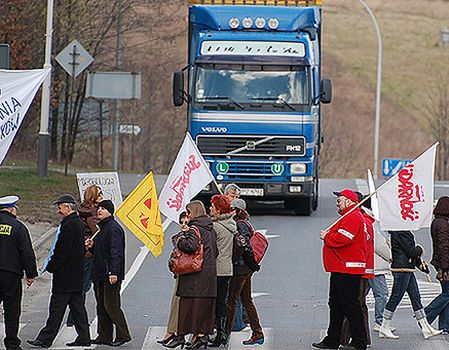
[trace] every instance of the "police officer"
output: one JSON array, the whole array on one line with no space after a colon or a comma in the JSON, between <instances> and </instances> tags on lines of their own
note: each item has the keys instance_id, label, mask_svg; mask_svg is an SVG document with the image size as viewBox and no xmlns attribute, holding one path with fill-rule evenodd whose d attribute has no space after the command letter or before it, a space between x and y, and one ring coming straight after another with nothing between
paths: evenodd
<instances>
[{"instance_id":1,"label":"police officer","mask_svg":"<svg viewBox=\"0 0 449 350\"><path fill-rule=\"evenodd\" d=\"M22 288L22 284L21 280L25 272L27 285L30 286L38 275L37 271L35 254L33 250L29 233L25 225L16 218L17 212L17 208L16 204L19 199L19 196L7 196L0 198L0 303L3 303L4 314L5 332L4 344L7 349L21 349L20 345L21 341L18 337L19 321L21 310Z\"/></svg>"}]
</instances>

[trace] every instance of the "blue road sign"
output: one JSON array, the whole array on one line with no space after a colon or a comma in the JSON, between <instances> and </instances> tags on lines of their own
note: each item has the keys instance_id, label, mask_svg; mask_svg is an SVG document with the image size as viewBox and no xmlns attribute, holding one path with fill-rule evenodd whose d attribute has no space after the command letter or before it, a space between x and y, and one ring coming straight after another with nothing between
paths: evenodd
<instances>
[{"instance_id":1,"label":"blue road sign","mask_svg":"<svg viewBox=\"0 0 449 350\"><path fill-rule=\"evenodd\" d=\"M390 177L394 175L400 171L403 168L413 161L414 160L408 159L402 159L384 158L382 162L382 175L385 177Z\"/></svg>"}]
</instances>

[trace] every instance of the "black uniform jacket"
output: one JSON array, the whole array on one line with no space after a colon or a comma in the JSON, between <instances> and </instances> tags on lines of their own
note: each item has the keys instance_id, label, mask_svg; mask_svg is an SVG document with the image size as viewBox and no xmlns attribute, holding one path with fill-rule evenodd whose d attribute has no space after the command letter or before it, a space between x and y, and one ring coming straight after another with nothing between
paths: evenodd
<instances>
[{"instance_id":1,"label":"black uniform jacket","mask_svg":"<svg viewBox=\"0 0 449 350\"><path fill-rule=\"evenodd\" d=\"M24 270L27 277L32 278L37 276L36 260L28 230L25 225L20 222L14 215L6 211L0 211L0 270L11 272L23 277Z\"/></svg>"},{"instance_id":2,"label":"black uniform jacket","mask_svg":"<svg viewBox=\"0 0 449 350\"><path fill-rule=\"evenodd\" d=\"M83 284L85 246L84 245L84 234L85 228L77 213L72 213L63 219L61 223L60 233L56 244L54 252L47 267L47 271L53 274L53 280L52 293L68 293L81 292Z\"/></svg>"},{"instance_id":3,"label":"black uniform jacket","mask_svg":"<svg viewBox=\"0 0 449 350\"><path fill-rule=\"evenodd\" d=\"M118 280L123 280L125 271L125 235L123 229L117 221L111 216L99 222L100 231L95 238L93 252L94 250L94 256L92 272L92 281L108 281L110 275L114 275L118 277Z\"/></svg>"}]
</instances>

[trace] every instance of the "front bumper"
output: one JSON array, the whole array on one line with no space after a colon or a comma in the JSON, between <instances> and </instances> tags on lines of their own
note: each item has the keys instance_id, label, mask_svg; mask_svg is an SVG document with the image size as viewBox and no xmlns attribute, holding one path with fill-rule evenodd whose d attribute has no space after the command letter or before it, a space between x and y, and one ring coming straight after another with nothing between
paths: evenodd
<instances>
[{"instance_id":1,"label":"front bumper","mask_svg":"<svg viewBox=\"0 0 449 350\"><path fill-rule=\"evenodd\" d=\"M241 197L250 199L271 200L282 200L290 198L299 198L312 197L314 189L314 183L310 181L311 182L288 182L284 183L276 182L232 182L238 185L242 190ZM214 183L211 183L209 189L201 191L200 195L209 196L219 193L219 191ZM221 181L218 184L223 191L226 185L231 182ZM296 192L292 192L292 187L296 188L297 191L300 186L300 191Z\"/></svg>"}]
</instances>

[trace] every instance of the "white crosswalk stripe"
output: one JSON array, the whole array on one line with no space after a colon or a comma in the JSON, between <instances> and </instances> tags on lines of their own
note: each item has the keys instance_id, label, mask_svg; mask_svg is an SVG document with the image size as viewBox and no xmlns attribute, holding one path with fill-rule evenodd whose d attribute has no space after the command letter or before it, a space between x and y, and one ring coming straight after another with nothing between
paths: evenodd
<instances>
[{"instance_id":1,"label":"white crosswalk stripe","mask_svg":"<svg viewBox=\"0 0 449 350\"><path fill-rule=\"evenodd\" d=\"M419 289L421 297L421 301L424 306L428 305L435 297L441 293L441 288L439 283L435 282L430 282L417 279ZM375 301L371 290L366 299L366 303L370 311L375 309L374 308ZM411 302L406 292L398 308L411 308ZM390 295L392 289L393 281L393 276L387 273L386 278L389 294Z\"/></svg>"}]
</instances>

